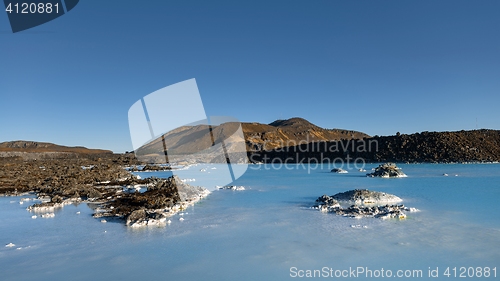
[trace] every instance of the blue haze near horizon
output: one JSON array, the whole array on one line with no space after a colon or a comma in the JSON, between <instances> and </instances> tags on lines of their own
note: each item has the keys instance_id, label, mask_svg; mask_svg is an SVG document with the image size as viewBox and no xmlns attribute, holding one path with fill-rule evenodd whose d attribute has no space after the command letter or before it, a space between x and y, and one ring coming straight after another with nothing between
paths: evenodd
<instances>
[{"instance_id":1,"label":"blue haze near horizon","mask_svg":"<svg viewBox=\"0 0 500 281\"><path fill-rule=\"evenodd\" d=\"M247 2L225 1L102 1L90 0L80 2L71 12L49 23L15 34L11 33L6 13L0 11L0 87L1 109L0 142L21 139L108 149L118 152L132 150L128 129L127 112L131 105L144 96L163 87L191 78L196 78L207 114L233 116L244 122L269 123L277 119L302 117L321 127L357 130L373 135L469 129L480 128L500 129L500 35L500 2L496 1L313 1L255 1Z\"/></svg>"}]
</instances>

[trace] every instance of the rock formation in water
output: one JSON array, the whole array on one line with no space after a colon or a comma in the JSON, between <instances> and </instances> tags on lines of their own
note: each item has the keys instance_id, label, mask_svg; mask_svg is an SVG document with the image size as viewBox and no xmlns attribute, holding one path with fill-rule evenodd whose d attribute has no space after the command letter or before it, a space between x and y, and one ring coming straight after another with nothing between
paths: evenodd
<instances>
[{"instance_id":1,"label":"rock formation in water","mask_svg":"<svg viewBox=\"0 0 500 281\"><path fill-rule=\"evenodd\" d=\"M336 173L340 173L344 174L349 172L348 171L341 168L335 168L330 171Z\"/></svg>"},{"instance_id":2,"label":"rock formation in water","mask_svg":"<svg viewBox=\"0 0 500 281\"><path fill-rule=\"evenodd\" d=\"M391 163L386 163L378 166L373 173L366 174L368 175L366 176L370 177L393 178L406 177L408 176L402 172L400 168L395 165L397 164Z\"/></svg>"},{"instance_id":3,"label":"rock formation in water","mask_svg":"<svg viewBox=\"0 0 500 281\"><path fill-rule=\"evenodd\" d=\"M130 193L116 192L114 195L107 197L105 202L99 204L94 214L95 218L106 217L111 217L125 219L127 225L134 227L150 225L159 225L163 223L170 217L207 196L210 192L206 188L192 186L183 182L176 175L166 179L155 179L152 183L148 184L146 191L142 193L138 192Z\"/></svg>"},{"instance_id":4,"label":"rock formation in water","mask_svg":"<svg viewBox=\"0 0 500 281\"><path fill-rule=\"evenodd\" d=\"M366 204L378 204L397 203L402 202L402 199L394 195L382 192L372 191L365 189L354 189L356 190L345 191L347 192L338 193L332 196L332 198L342 203L361 205Z\"/></svg>"},{"instance_id":5,"label":"rock formation in water","mask_svg":"<svg viewBox=\"0 0 500 281\"><path fill-rule=\"evenodd\" d=\"M227 190L240 191L244 191L245 189L245 187L244 186L228 185L226 186L217 186L216 188L219 190Z\"/></svg>"},{"instance_id":6,"label":"rock formation in water","mask_svg":"<svg viewBox=\"0 0 500 281\"><path fill-rule=\"evenodd\" d=\"M390 218L395 218L402 219L406 218L406 212L414 212L419 210L413 208L409 208L402 205L397 205L392 203L398 203L402 201L402 199L394 195L381 192L357 189L335 194L331 196L323 195L316 200L317 205L313 206L314 209L317 209L323 212L331 212L339 215L356 218L367 217L373 217L385 219ZM342 204L347 204L349 207L343 207Z\"/></svg>"}]
</instances>

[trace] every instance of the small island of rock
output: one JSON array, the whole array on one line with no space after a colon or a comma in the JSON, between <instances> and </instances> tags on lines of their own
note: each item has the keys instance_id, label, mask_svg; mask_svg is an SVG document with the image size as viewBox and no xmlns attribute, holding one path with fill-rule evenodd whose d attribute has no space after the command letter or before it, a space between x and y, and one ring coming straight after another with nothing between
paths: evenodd
<instances>
[{"instance_id":1,"label":"small island of rock","mask_svg":"<svg viewBox=\"0 0 500 281\"><path fill-rule=\"evenodd\" d=\"M370 177L393 178L406 177L408 176L402 172L400 168L395 165L397 164L391 163L386 163L378 166L373 173L366 174L368 175L366 176Z\"/></svg>"},{"instance_id":2,"label":"small island of rock","mask_svg":"<svg viewBox=\"0 0 500 281\"><path fill-rule=\"evenodd\" d=\"M335 168L331 170L331 172L338 173L344 173L342 174L348 173L348 171L341 168Z\"/></svg>"},{"instance_id":3,"label":"small island of rock","mask_svg":"<svg viewBox=\"0 0 500 281\"><path fill-rule=\"evenodd\" d=\"M377 204L398 203L402 201L402 199L394 195L382 192L372 191L365 189L354 189L356 190L345 191L347 192L337 193L331 197L341 203L361 205L372 204Z\"/></svg>"},{"instance_id":4,"label":"small island of rock","mask_svg":"<svg viewBox=\"0 0 500 281\"><path fill-rule=\"evenodd\" d=\"M318 204L312 207L323 212L332 212L344 216L357 218L368 217L373 217L385 219L390 218L397 218L402 219L406 218L406 212L414 212L418 209L405 207L404 205L389 204L402 202L402 199L394 195L381 192L357 189L335 194L331 196L325 195L319 197L316 201ZM348 207L342 207L341 204L346 204L351 205Z\"/></svg>"}]
</instances>

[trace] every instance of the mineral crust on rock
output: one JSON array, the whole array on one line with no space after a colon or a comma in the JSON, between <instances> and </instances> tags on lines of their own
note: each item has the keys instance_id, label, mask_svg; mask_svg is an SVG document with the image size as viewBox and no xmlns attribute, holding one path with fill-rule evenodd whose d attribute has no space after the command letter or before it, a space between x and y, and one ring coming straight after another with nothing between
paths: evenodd
<instances>
[{"instance_id":1,"label":"mineral crust on rock","mask_svg":"<svg viewBox=\"0 0 500 281\"><path fill-rule=\"evenodd\" d=\"M406 212L415 212L419 210L412 208L408 208L401 204L394 204L402 201L402 199L394 195L381 192L357 189L335 194L331 196L325 195L318 198L313 208L325 212L331 212L342 216L358 218L367 217L373 217L385 219L391 218L406 219Z\"/></svg>"}]
</instances>

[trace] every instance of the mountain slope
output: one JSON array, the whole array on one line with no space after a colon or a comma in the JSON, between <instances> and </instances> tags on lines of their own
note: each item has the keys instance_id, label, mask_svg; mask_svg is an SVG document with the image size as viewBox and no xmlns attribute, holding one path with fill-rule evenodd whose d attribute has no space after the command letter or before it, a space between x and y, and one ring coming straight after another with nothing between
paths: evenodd
<instances>
[{"instance_id":1,"label":"mountain slope","mask_svg":"<svg viewBox=\"0 0 500 281\"><path fill-rule=\"evenodd\" d=\"M210 148L214 142L217 143L232 137L233 143L244 143L248 151L270 150L287 146L294 146L298 144L320 141L332 141L344 139L357 139L364 138L369 136L361 132L336 129L329 130L321 128L302 118L292 118L287 120L278 120L269 124L253 123L241 123L244 140L239 135L233 135L238 129L238 123L230 122L222 124L218 126L212 126L210 134L210 129L207 125L187 126L181 127L171 131L143 146L136 151L140 155L148 157L152 157L161 156L164 160L164 143L169 155L183 155L195 153ZM224 147L228 153L243 150L239 145L232 146ZM212 154L221 154L215 149Z\"/></svg>"},{"instance_id":2,"label":"mountain slope","mask_svg":"<svg viewBox=\"0 0 500 281\"><path fill-rule=\"evenodd\" d=\"M267 150L283 147L292 146L300 144L321 141L330 141L352 139L360 139L368 137L369 135L357 131L337 129L325 129L317 126L302 118L294 118L283 120L277 120L267 125L256 123L242 123L242 127L245 137L247 145L247 149L252 151Z\"/></svg>"},{"instance_id":3,"label":"mountain slope","mask_svg":"<svg viewBox=\"0 0 500 281\"><path fill-rule=\"evenodd\" d=\"M0 152L18 152L41 153L66 153L89 154L111 154L112 152L108 150L94 149L90 149L83 147L71 147L59 145L51 143L17 140L19 141L14 141L4 142L0 143Z\"/></svg>"}]
</instances>

